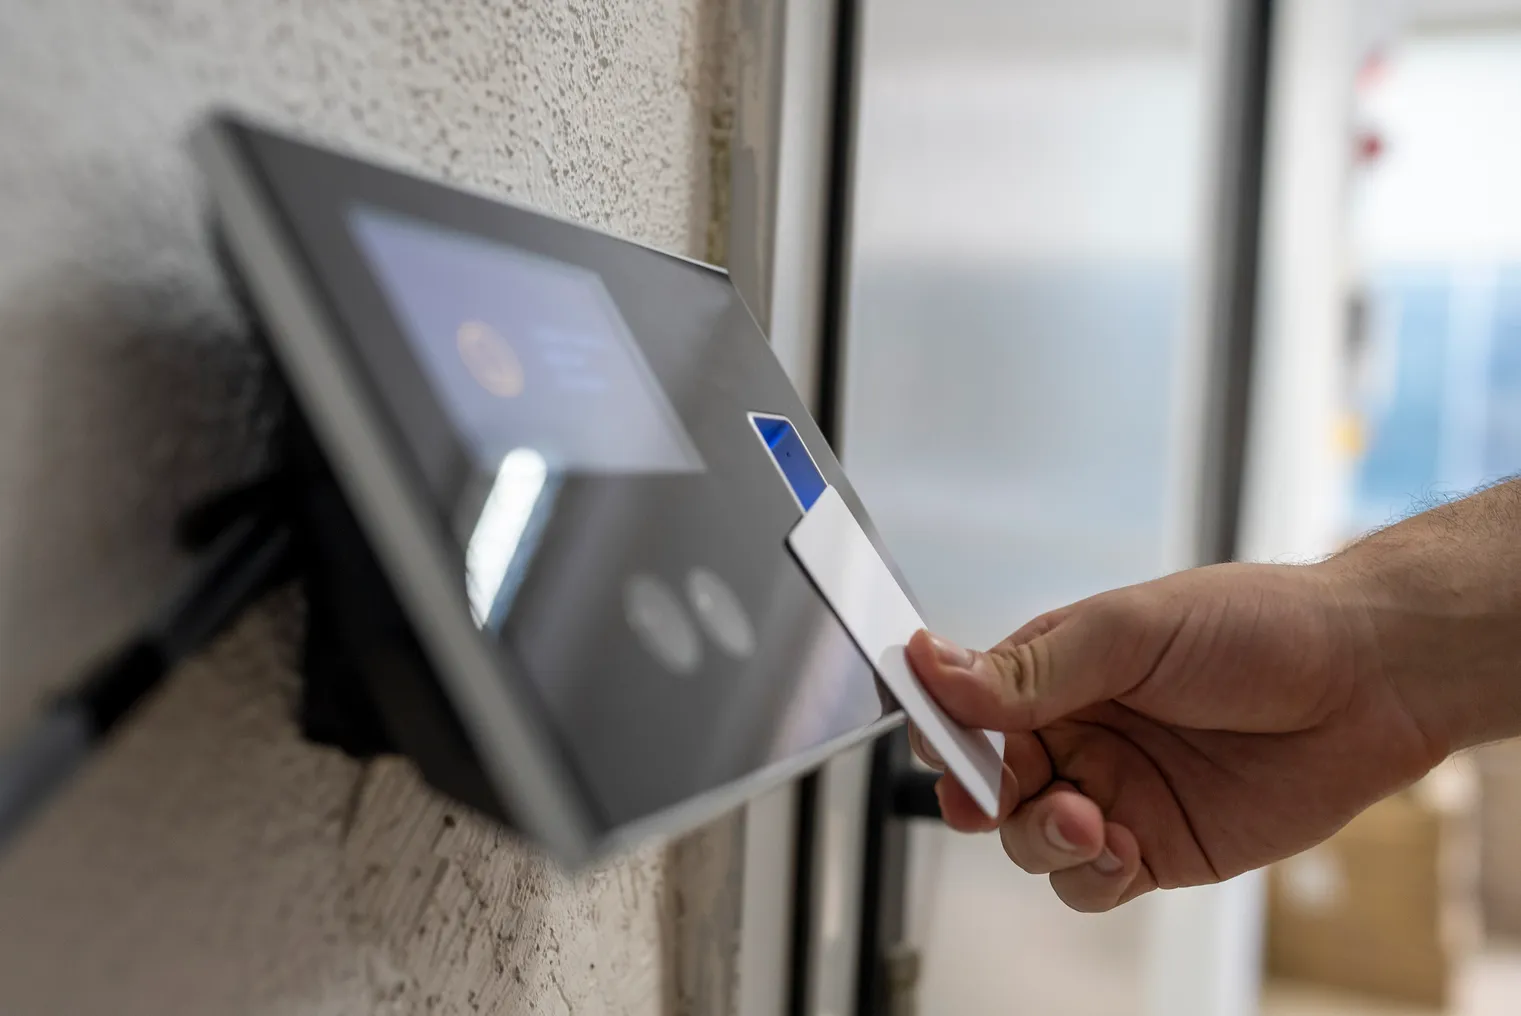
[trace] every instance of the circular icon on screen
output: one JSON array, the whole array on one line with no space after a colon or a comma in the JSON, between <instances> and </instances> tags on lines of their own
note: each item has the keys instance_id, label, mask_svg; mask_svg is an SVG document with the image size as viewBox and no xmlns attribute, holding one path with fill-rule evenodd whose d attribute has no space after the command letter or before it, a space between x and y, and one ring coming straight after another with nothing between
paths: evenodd
<instances>
[{"instance_id":1,"label":"circular icon on screen","mask_svg":"<svg viewBox=\"0 0 1521 1016\"><path fill-rule=\"evenodd\" d=\"M731 656L743 659L752 655L755 649L755 634L749 618L737 596L719 576L706 568L697 567L688 574L686 585L688 599L702 627L709 637Z\"/></svg>"},{"instance_id":2,"label":"circular icon on screen","mask_svg":"<svg viewBox=\"0 0 1521 1016\"><path fill-rule=\"evenodd\" d=\"M460 325L456 334L456 344L463 364L480 386L492 395L504 398L516 397L523 391L525 380L521 362L510 343L490 325L477 320L469 320Z\"/></svg>"},{"instance_id":3,"label":"circular icon on screen","mask_svg":"<svg viewBox=\"0 0 1521 1016\"><path fill-rule=\"evenodd\" d=\"M624 607L627 621L645 649L672 672L685 675L695 672L701 661L701 643L696 629L679 599L661 580L646 574L636 574L628 579L624 588Z\"/></svg>"}]
</instances>

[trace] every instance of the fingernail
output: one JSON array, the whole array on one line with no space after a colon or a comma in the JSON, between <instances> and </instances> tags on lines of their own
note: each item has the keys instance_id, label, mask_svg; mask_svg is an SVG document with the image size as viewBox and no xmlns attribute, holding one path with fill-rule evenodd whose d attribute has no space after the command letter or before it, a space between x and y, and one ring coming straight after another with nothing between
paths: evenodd
<instances>
[{"instance_id":1,"label":"fingernail","mask_svg":"<svg viewBox=\"0 0 1521 1016\"><path fill-rule=\"evenodd\" d=\"M924 761L933 768L939 770L944 770L946 765L943 759L929 741L921 735L919 742Z\"/></svg>"},{"instance_id":2,"label":"fingernail","mask_svg":"<svg viewBox=\"0 0 1521 1016\"><path fill-rule=\"evenodd\" d=\"M1120 873L1123 869L1123 863L1107 846L1098 858L1092 862L1093 867L1102 875L1114 875Z\"/></svg>"},{"instance_id":3,"label":"fingernail","mask_svg":"<svg viewBox=\"0 0 1521 1016\"><path fill-rule=\"evenodd\" d=\"M1079 852L1077 846L1070 841L1060 830L1056 817L1053 815L1046 820L1043 830L1046 839L1051 846L1064 853L1074 854Z\"/></svg>"},{"instance_id":4,"label":"fingernail","mask_svg":"<svg viewBox=\"0 0 1521 1016\"><path fill-rule=\"evenodd\" d=\"M930 639L938 660L944 665L957 668L966 668L971 666L975 659L974 654L967 650L937 635L931 634Z\"/></svg>"}]
</instances>

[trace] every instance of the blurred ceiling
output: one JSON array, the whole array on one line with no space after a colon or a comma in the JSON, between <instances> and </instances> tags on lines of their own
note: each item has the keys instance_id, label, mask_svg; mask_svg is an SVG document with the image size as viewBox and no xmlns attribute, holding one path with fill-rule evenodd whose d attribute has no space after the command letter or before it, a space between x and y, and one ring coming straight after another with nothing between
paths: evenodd
<instances>
[{"instance_id":1,"label":"blurred ceiling","mask_svg":"<svg viewBox=\"0 0 1521 1016\"><path fill-rule=\"evenodd\" d=\"M1181 48L1187 46L1197 30L1198 10L1193 0L940 0L869 0L865 5L865 34L872 64L902 67L925 63L944 63L947 53L953 53L957 61L1003 61L1013 56L1080 50Z\"/></svg>"},{"instance_id":2,"label":"blurred ceiling","mask_svg":"<svg viewBox=\"0 0 1521 1016\"><path fill-rule=\"evenodd\" d=\"M1480 27L1491 23L1521 28L1521 0L1405 0L1411 25L1420 28L1453 28Z\"/></svg>"},{"instance_id":3,"label":"blurred ceiling","mask_svg":"<svg viewBox=\"0 0 1521 1016\"><path fill-rule=\"evenodd\" d=\"M1195 0L936 0L869 0L864 5L867 43L873 65L880 68L906 68L927 63L942 64L950 52L958 62L1002 62L1014 57L1080 51L1176 49L1190 45L1200 27L1199 8ZM1521 0L1351 0L1362 7L1362 14L1383 25L1400 24L1422 31L1521 26Z\"/></svg>"}]
</instances>

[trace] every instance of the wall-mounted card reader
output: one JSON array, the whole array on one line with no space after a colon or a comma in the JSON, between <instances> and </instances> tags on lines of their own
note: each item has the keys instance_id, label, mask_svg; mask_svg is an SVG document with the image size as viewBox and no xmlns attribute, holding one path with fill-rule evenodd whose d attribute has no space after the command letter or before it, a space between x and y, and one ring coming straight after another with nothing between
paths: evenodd
<instances>
[{"instance_id":1,"label":"wall-mounted card reader","mask_svg":"<svg viewBox=\"0 0 1521 1016\"><path fill-rule=\"evenodd\" d=\"M749 417L759 437L768 450L774 462L802 510L808 511L823 493L827 485L819 469L792 423L786 417L750 412Z\"/></svg>"},{"instance_id":2,"label":"wall-mounted card reader","mask_svg":"<svg viewBox=\"0 0 1521 1016\"><path fill-rule=\"evenodd\" d=\"M368 163L228 116L209 122L195 140L224 256L287 389L303 578L319 621L308 628L308 735L356 754L398 750L443 792L530 835L572 865L648 837L682 833L896 723L866 658L781 537L833 490L854 500L849 484L728 274L515 206Z\"/></svg>"}]
</instances>

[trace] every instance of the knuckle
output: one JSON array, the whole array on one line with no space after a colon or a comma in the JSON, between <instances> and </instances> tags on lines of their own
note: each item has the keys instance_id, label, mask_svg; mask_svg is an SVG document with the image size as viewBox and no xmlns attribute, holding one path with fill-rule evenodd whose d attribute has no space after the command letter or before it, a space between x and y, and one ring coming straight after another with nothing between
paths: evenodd
<instances>
[{"instance_id":1,"label":"knuckle","mask_svg":"<svg viewBox=\"0 0 1521 1016\"><path fill-rule=\"evenodd\" d=\"M1033 641L1014 645L1002 644L988 651L987 655L996 673L998 699L1005 708L1014 709L1036 700L1049 682L1050 659L1044 647L1044 640L1038 639Z\"/></svg>"},{"instance_id":2,"label":"knuckle","mask_svg":"<svg viewBox=\"0 0 1521 1016\"><path fill-rule=\"evenodd\" d=\"M1157 592L1144 585L1115 591L1097 598L1085 620L1084 638L1095 660L1103 660L1107 666L1124 666L1127 662L1147 657L1170 632L1165 616L1166 612Z\"/></svg>"},{"instance_id":3,"label":"knuckle","mask_svg":"<svg viewBox=\"0 0 1521 1016\"><path fill-rule=\"evenodd\" d=\"M1105 640L1118 647L1129 646L1144 638L1149 628L1149 619L1152 612L1149 608L1148 594L1139 588L1117 590L1109 595L1101 597L1094 602L1089 619L1094 629L1103 635Z\"/></svg>"}]
</instances>

